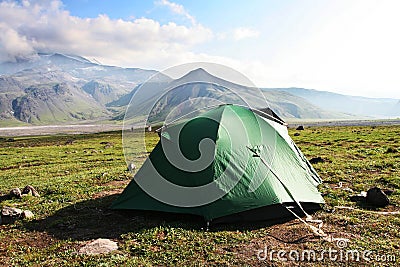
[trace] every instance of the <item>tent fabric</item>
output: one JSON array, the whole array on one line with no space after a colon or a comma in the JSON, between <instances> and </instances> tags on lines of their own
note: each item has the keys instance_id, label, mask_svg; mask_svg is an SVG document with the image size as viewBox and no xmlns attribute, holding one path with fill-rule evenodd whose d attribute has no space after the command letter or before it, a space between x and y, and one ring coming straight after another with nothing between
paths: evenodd
<instances>
[{"instance_id":1,"label":"tent fabric","mask_svg":"<svg viewBox=\"0 0 400 267\"><path fill-rule=\"evenodd\" d=\"M281 212L276 212L276 205L280 205L297 203L320 204L325 203L317 188L322 181L316 172L289 136L285 126L277 122L258 115L250 109L233 105L222 105L188 121L165 127L160 136L163 142L159 142L123 192L112 205L112 209L124 209L151 210L168 212L193 214L201 216L208 221L258 209L267 214L269 205L272 211L268 216L260 214L260 218L278 218L285 215ZM218 188L224 193L222 197L206 205L191 207L174 206L160 201L147 194L136 182L140 179L154 179L155 171L172 183L188 187L195 187L215 182ZM196 160L202 155L198 147L204 138L212 140L215 144L212 157L212 162L208 167L196 172L182 170L167 159L166 152L178 148L188 160ZM225 180L218 180L222 176L239 182L230 190ZM156 190L164 190L162 187Z\"/></svg>"}]
</instances>

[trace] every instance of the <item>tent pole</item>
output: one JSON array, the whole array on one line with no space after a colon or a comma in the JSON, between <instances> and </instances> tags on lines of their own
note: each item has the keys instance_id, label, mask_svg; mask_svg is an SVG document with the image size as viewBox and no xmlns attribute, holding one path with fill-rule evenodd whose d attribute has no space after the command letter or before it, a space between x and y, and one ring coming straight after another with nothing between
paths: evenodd
<instances>
[{"instance_id":1,"label":"tent pole","mask_svg":"<svg viewBox=\"0 0 400 267\"><path fill-rule=\"evenodd\" d=\"M307 213L303 208L299 202L295 199L293 195L290 191L288 187L284 184L277 174L273 171L272 167L261 157L257 151L253 149L248 146L246 146L256 157L260 158L261 161L271 172L278 180L284 188L285 190L294 202L298 205L302 212L306 215L307 219L311 219L313 217Z\"/></svg>"}]
</instances>

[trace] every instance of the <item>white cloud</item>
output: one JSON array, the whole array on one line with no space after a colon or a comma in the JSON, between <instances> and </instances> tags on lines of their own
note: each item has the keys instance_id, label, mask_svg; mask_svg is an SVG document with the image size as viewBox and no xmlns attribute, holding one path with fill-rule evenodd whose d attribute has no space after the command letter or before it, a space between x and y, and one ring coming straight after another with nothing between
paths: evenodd
<instances>
[{"instance_id":1,"label":"white cloud","mask_svg":"<svg viewBox=\"0 0 400 267\"><path fill-rule=\"evenodd\" d=\"M186 18L193 24L196 24L196 22L195 18L191 15L189 13L184 7L185 6L166 0L159 0L161 1L157 1L154 3L160 6L165 6L169 8L173 13L184 16Z\"/></svg>"},{"instance_id":2,"label":"white cloud","mask_svg":"<svg viewBox=\"0 0 400 267\"><path fill-rule=\"evenodd\" d=\"M233 30L233 38L236 40L240 40L250 38L254 38L258 37L260 33L256 30L251 28L245 27L240 27Z\"/></svg>"},{"instance_id":3,"label":"white cloud","mask_svg":"<svg viewBox=\"0 0 400 267\"><path fill-rule=\"evenodd\" d=\"M25 36L21 36L18 32L13 29L8 28L4 23L0 23L0 62L7 61L14 61L18 58L22 58L25 57L30 56L35 53L31 46Z\"/></svg>"},{"instance_id":4,"label":"white cloud","mask_svg":"<svg viewBox=\"0 0 400 267\"><path fill-rule=\"evenodd\" d=\"M212 31L199 24L188 26L179 25L173 22L162 24L152 19L140 18L132 20L112 19L105 15L101 15L95 18L82 18L71 16L68 11L63 10L61 1L31 1L25 0L21 2L0 2L0 61L12 61L19 57L25 57L30 55L34 52L56 52L76 54L97 59L104 63L127 66L138 66L154 68L161 66L179 55L184 55L189 53L192 47L205 42L212 38Z\"/></svg>"},{"instance_id":5,"label":"white cloud","mask_svg":"<svg viewBox=\"0 0 400 267\"><path fill-rule=\"evenodd\" d=\"M155 4L167 8L191 22L184 25L172 22L161 24L154 19L136 18L127 20L112 19L105 15L94 18L81 18L72 16L68 11L64 10L62 2L57 0L26 0L4 1L0 0L0 62L29 57L36 52L57 52L81 55L90 59L94 58L105 64L132 67L148 68L160 70L178 64L199 61L219 63L235 68L251 78L258 86L271 87L281 87L298 86L358 95L399 97L400 76L398 72L400 59L400 38L397 33L400 19L397 13L400 6L398 1L384 1L378 5L375 1L355 1L350 4L340 2L332 2L329 6L323 5L310 13L304 18L295 16L299 9L294 9L285 19L277 15L272 26L265 22L261 28L240 27L216 33L196 22L183 6L166 0L160 0ZM258 37L257 43L239 41Z\"/></svg>"}]
</instances>

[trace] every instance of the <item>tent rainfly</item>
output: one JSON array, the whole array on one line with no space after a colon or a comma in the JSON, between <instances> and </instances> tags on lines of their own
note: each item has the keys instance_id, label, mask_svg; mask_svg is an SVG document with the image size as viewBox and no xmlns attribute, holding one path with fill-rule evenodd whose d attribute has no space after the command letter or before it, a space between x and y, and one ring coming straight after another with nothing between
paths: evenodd
<instances>
[{"instance_id":1,"label":"tent rainfly","mask_svg":"<svg viewBox=\"0 0 400 267\"><path fill-rule=\"evenodd\" d=\"M160 135L160 140L128 186L114 202L111 208L121 209L148 210L199 215L209 222L253 221L258 220L278 220L294 216L286 209L290 207L297 213L317 210L324 201L317 188L322 181L316 172L290 137L286 127L280 119L243 107L234 105L222 105L189 120L164 127ZM189 161L195 162L202 157L211 159L207 167L200 169L181 168ZM185 193L181 194L168 185L173 184L185 189ZM204 140L212 141L213 149L204 149ZM212 184L207 190L196 194L195 189L203 189ZM177 151L181 151L184 158L174 157ZM159 177L168 182L159 184Z\"/></svg>"}]
</instances>

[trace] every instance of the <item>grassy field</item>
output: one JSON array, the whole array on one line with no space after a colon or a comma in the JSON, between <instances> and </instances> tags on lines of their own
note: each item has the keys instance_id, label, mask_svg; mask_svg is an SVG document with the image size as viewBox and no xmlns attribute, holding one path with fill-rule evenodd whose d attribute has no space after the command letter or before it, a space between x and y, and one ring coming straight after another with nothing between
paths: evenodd
<instances>
[{"instance_id":1,"label":"grassy field","mask_svg":"<svg viewBox=\"0 0 400 267\"><path fill-rule=\"evenodd\" d=\"M29 221L18 220L16 224L0 226L0 266L150 266L157 265L180 266L202 266L206 265L223 266L293 266L297 265L324 266L362 265L371 266L398 266L400 262L400 215L380 215L349 200L349 196L364 191L373 186L395 190L390 197L392 205L379 211L400 211L400 126L379 127L330 127L308 128L295 137L295 130L289 130L294 140L308 158L320 156L326 161L314 165L324 182L319 188L328 204L314 216L324 221L323 230L335 237L348 238L346 250L373 251L370 255L371 261L331 260L325 255L324 260L312 262L302 261L279 261L276 254L273 260L268 259L261 261L255 257L259 249L295 251L314 250L318 253L331 249L338 249L337 244L328 242L312 234L306 226L297 220L269 226L267 222L253 224L217 225L208 231L204 231L204 222L195 217L147 212L116 212L107 208L132 178L126 170L122 148L120 132L79 135L68 135L4 138L0 138L0 194L6 194L14 187L34 186L40 194L39 198L30 196L0 202L0 206L9 206L32 210L36 217ZM76 253L82 245L95 238L109 238L118 242L119 250L111 254L99 256L80 255ZM157 135L149 134L148 147L153 147L158 141ZM136 165L140 166L149 153L138 153ZM337 204L353 207L358 210L333 209Z\"/></svg>"}]
</instances>

